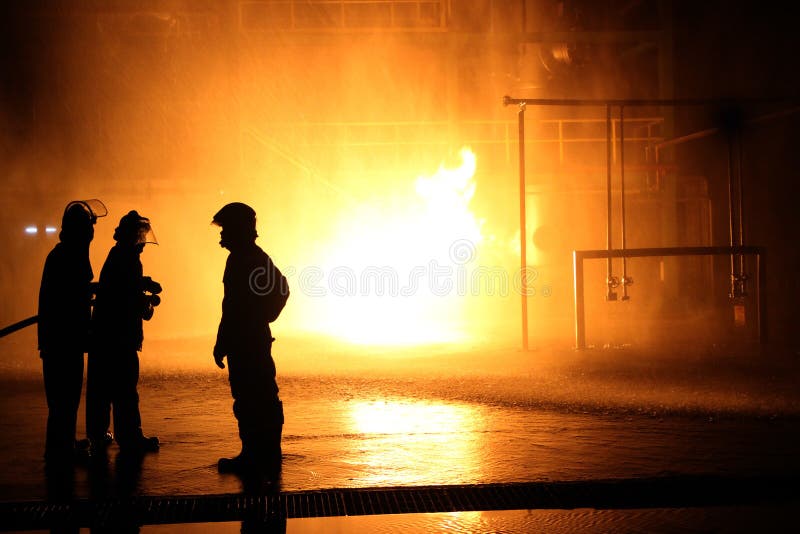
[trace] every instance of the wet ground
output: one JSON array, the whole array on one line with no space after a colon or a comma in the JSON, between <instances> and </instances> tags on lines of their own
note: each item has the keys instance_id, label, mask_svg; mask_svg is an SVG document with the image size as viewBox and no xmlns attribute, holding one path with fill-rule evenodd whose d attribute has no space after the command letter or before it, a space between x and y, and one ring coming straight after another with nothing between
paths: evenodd
<instances>
[{"instance_id":1,"label":"wet ground","mask_svg":"<svg viewBox=\"0 0 800 534\"><path fill-rule=\"evenodd\" d=\"M423 356L409 357L398 367L396 354L343 355L336 372L310 374L313 365L277 358L287 423L284 428L284 464L280 487L283 491L340 488L642 478L687 475L800 475L800 420L800 359L790 351L714 347L700 350L645 351L628 348L585 351L520 351L499 349L441 353L427 362ZM114 445L99 479L83 466L75 469L74 495L79 498L121 495L181 495L239 493L243 487L238 477L216 473L216 459L239 451L236 429L224 372L147 365L144 353L140 395L145 432L160 436L163 450L147 457L132 471L120 470ZM35 372L7 372L0 395L0 500L42 500L48 494L41 456L46 407L40 378ZM699 517L713 523L740 516L731 527L743 526L749 518L757 522L763 507L738 506L726 514L720 508L619 511L615 516L601 510L575 511L493 512L480 515L381 516L388 531L429 530L471 531L472 520L482 530L531 531L553 522L569 532L569 525L592 525L600 531L620 520L634 531L638 521L690 525ZM370 518L343 518L326 524L346 531L369 529ZM768 518L786 517L786 506L776 503ZM302 532L316 532L313 520L305 520ZM500 517L508 528L491 526Z\"/></svg>"}]
</instances>

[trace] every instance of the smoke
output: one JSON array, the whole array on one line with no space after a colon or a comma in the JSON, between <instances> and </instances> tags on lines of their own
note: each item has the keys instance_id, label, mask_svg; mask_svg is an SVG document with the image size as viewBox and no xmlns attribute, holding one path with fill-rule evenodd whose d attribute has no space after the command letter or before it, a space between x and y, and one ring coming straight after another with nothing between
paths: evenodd
<instances>
[{"instance_id":1,"label":"smoke","mask_svg":"<svg viewBox=\"0 0 800 534\"><path fill-rule=\"evenodd\" d=\"M98 276L120 217L133 208L150 218L160 245L148 245L142 257L145 272L164 285L163 302L144 329L147 340L213 339L219 317L225 256L210 217L224 204L238 200L253 205L258 215L259 242L290 279L294 295L275 326L276 336L306 336L312 344L322 345L337 308L305 286L301 274L311 269L394 267L374 251L391 241L406 258L420 251L394 234L360 239L364 227L382 228L395 218L410 217L420 200L413 190L416 179L459 165L459 150L468 145L475 153L474 195L467 206L480 226L481 240L454 232L438 253L446 256L468 237L475 249L463 271L466 291L448 296L456 301L457 311L409 295L395 298L396 306L463 333L462 343L518 344L520 294L516 111L500 106L503 94L525 97L652 96L652 50L611 45L520 50L499 37L506 30L540 31L538 24L586 25L588 14L530 12L524 20L519 6L477 10L434 4L444 11L409 15L425 31L370 31L367 23L351 31L335 31L339 15L322 9L311 18L321 31L291 25L276 6L238 12L212 3L162 2L149 9L93 10L90 2L76 2L59 8L19 9L8 16L3 46L2 166L4 170L2 223L3 325L34 314L41 267L55 240L41 233L32 239L22 233L25 225L58 225L64 205L75 198L100 198L109 208L109 216L98 221L90 258ZM540 142L528 144L528 224L530 325L534 344L573 344L572 249L605 247L605 110L539 108L528 110L527 134ZM604 265L587 266L589 335L598 345L627 343L646 338L647 328L631 327L633 318L654 316L661 308L663 266L657 261L630 261L634 284L630 303L606 303ZM630 246L661 245L663 217L647 203L649 173L630 174ZM354 245L361 257L330 264L331 249L345 250ZM628 162L645 164L642 143L629 142ZM594 139L589 142L559 143L559 139ZM356 304L373 310L368 299Z\"/></svg>"}]
</instances>

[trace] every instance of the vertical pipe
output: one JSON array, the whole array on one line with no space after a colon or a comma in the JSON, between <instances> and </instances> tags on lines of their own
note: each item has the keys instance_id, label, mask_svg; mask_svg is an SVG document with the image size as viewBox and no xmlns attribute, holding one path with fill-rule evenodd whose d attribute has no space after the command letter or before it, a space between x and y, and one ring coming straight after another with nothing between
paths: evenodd
<instances>
[{"instance_id":1,"label":"vertical pipe","mask_svg":"<svg viewBox=\"0 0 800 534\"><path fill-rule=\"evenodd\" d=\"M733 248L735 244L734 235L734 223L735 219L734 200L733 165L733 137L731 133L728 134L728 163L727 167L728 189L729 196L728 200L729 214L729 246ZM738 296L736 284L735 257L732 253L730 257L730 297L734 298Z\"/></svg>"},{"instance_id":2,"label":"vertical pipe","mask_svg":"<svg viewBox=\"0 0 800 534\"><path fill-rule=\"evenodd\" d=\"M616 129L616 123L612 118L611 122L612 132L611 131L612 153L612 159L613 157L612 163L617 163L617 149L616 142L617 144ZM610 114L610 107L609 112Z\"/></svg>"},{"instance_id":3,"label":"vertical pipe","mask_svg":"<svg viewBox=\"0 0 800 534\"><path fill-rule=\"evenodd\" d=\"M767 343L768 339L767 306L767 275L766 271L767 265L766 251L762 248L756 256L757 286L757 322L759 341L763 344Z\"/></svg>"},{"instance_id":4,"label":"vertical pipe","mask_svg":"<svg viewBox=\"0 0 800 534\"><path fill-rule=\"evenodd\" d=\"M526 202L525 157L524 126L525 105L523 102L519 107L518 117L519 133L519 195L520 239L520 264L521 286L522 343L524 350L528 351L528 331L527 258Z\"/></svg>"},{"instance_id":5,"label":"vertical pipe","mask_svg":"<svg viewBox=\"0 0 800 534\"><path fill-rule=\"evenodd\" d=\"M657 144L654 151L655 153L656 177L656 183L655 185L656 191L660 192L661 186L661 179L660 156L660 150Z\"/></svg>"},{"instance_id":6,"label":"vertical pipe","mask_svg":"<svg viewBox=\"0 0 800 534\"><path fill-rule=\"evenodd\" d=\"M647 141L645 147L645 162L648 168L646 172L646 180L645 184L647 190L650 190L652 186L651 178L652 176L650 169L650 165L652 161L651 151L652 149L651 143L652 135L652 131L651 124L647 124Z\"/></svg>"},{"instance_id":7,"label":"vertical pipe","mask_svg":"<svg viewBox=\"0 0 800 534\"><path fill-rule=\"evenodd\" d=\"M714 256L708 256L708 270L707 283L710 290L712 299L715 299L717 295L716 290L717 284L714 283L714 267L715 265ZM712 246L714 241L713 228L713 223L714 219L713 214L713 208L711 199L707 199L706 203L708 210L708 219L707 223L708 227L707 238L705 246Z\"/></svg>"},{"instance_id":8,"label":"vertical pipe","mask_svg":"<svg viewBox=\"0 0 800 534\"><path fill-rule=\"evenodd\" d=\"M611 185L612 149L611 112L611 108L609 104L606 107L606 130L607 158L607 178L606 182L607 192L607 250L611 251L612 245L612 237L611 233L612 215L611 209L612 201ZM607 277L610 281L612 274L612 260L610 256L607 259Z\"/></svg>"},{"instance_id":9,"label":"vertical pipe","mask_svg":"<svg viewBox=\"0 0 800 534\"><path fill-rule=\"evenodd\" d=\"M744 216L743 205L743 165L742 160L743 156L742 135L741 128L736 133L737 144L738 166L738 242L739 246L744 246L744 237L743 220ZM745 274L745 257L743 254L739 256L739 275L742 276Z\"/></svg>"},{"instance_id":10,"label":"vertical pipe","mask_svg":"<svg viewBox=\"0 0 800 534\"><path fill-rule=\"evenodd\" d=\"M510 124L506 123L504 126L505 143L506 161L507 164L510 164L511 152L510 128Z\"/></svg>"},{"instance_id":11,"label":"vertical pipe","mask_svg":"<svg viewBox=\"0 0 800 534\"><path fill-rule=\"evenodd\" d=\"M612 162L612 154L616 147L612 145L615 141L612 131L611 108L610 104L606 104L606 133L607 155L607 175L606 179L607 197L607 250L610 252L612 248L612 189L611 184ZM607 258L606 299L609 301L616 300L617 296L614 290L616 283L613 276L613 268L612 259L609 253Z\"/></svg>"},{"instance_id":12,"label":"vertical pipe","mask_svg":"<svg viewBox=\"0 0 800 534\"><path fill-rule=\"evenodd\" d=\"M574 306L575 320L575 337L576 349L582 350L586 348L585 333L584 285L583 256L579 255L578 251L573 251Z\"/></svg>"},{"instance_id":13,"label":"vertical pipe","mask_svg":"<svg viewBox=\"0 0 800 534\"><path fill-rule=\"evenodd\" d=\"M624 251L626 247L626 220L625 197L625 176L624 125L624 106L620 106L620 164L621 186L621 247ZM627 292L627 259L624 255L622 259L623 264L622 283L623 294L622 299L625 300L629 299Z\"/></svg>"}]
</instances>

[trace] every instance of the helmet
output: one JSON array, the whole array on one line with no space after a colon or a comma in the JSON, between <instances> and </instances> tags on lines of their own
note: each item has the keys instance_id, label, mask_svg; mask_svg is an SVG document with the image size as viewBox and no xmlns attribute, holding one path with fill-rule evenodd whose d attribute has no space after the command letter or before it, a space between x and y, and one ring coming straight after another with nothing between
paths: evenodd
<instances>
[{"instance_id":1,"label":"helmet","mask_svg":"<svg viewBox=\"0 0 800 534\"><path fill-rule=\"evenodd\" d=\"M90 210L83 204L79 202L71 202L66 208L62 217L61 229L70 229L73 227L77 227L95 223L96 218Z\"/></svg>"},{"instance_id":2,"label":"helmet","mask_svg":"<svg viewBox=\"0 0 800 534\"><path fill-rule=\"evenodd\" d=\"M149 219L140 215L137 211L133 210L122 217L120 221L119 226L115 229L114 238L117 242L125 242L135 244L145 244L147 243L158 244L151 227Z\"/></svg>"},{"instance_id":3,"label":"helmet","mask_svg":"<svg viewBox=\"0 0 800 534\"><path fill-rule=\"evenodd\" d=\"M93 234L92 224L94 225L98 217L106 216L107 211L103 203L95 198L88 200L81 200L71 201L65 208L62 218L60 240L65 241L77 240L80 241L91 241Z\"/></svg>"},{"instance_id":4,"label":"helmet","mask_svg":"<svg viewBox=\"0 0 800 534\"><path fill-rule=\"evenodd\" d=\"M234 202L226 205L217 212L213 217L212 223L222 227L241 228L255 228L256 218L255 210L246 204L239 202Z\"/></svg>"},{"instance_id":5,"label":"helmet","mask_svg":"<svg viewBox=\"0 0 800 534\"><path fill-rule=\"evenodd\" d=\"M62 219L62 226L64 221L67 217L67 213L70 212L74 214L79 213L79 208L88 215L93 225L95 223L97 218L107 216L107 209L103 202L98 199L89 199L87 200L76 200L69 202L65 209L64 215Z\"/></svg>"},{"instance_id":6,"label":"helmet","mask_svg":"<svg viewBox=\"0 0 800 534\"><path fill-rule=\"evenodd\" d=\"M234 202L226 205L217 212L212 219L212 224L222 227L220 245L226 248L235 247L253 242L258 236L256 229L256 212L249 206L240 202Z\"/></svg>"}]
</instances>

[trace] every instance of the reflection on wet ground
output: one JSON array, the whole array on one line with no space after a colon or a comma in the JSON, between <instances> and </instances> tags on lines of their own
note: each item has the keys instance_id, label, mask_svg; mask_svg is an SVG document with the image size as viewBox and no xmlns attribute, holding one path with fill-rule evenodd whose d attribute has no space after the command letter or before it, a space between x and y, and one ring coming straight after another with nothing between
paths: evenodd
<instances>
[{"instance_id":1,"label":"reflection on wet ground","mask_svg":"<svg viewBox=\"0 0 800 534\"><path fill-rule=\"evenodd\" d=\"M798 417L794 414L770 416L736 415L729 412L685 414L644 410L640 413L602 408L596 411L542 408L515 401L502 383L486 379L462 379L456 383L438 379L356 379L321 377L288 377L281 380L286 419L283 444L284 458L281 488L291 490L325 488L649 477L680 473L780 474L800 472ZM100 493L136 492L149 495L235 493L243 489L237 477L216 473L216 459L238 453L238 438L226 381L217 375L145 375L140 388L145 432L161 437L161 452L143 457L138 475L122 481L117 447L113 444L98 476L94 469L75 468L75 496L84 497ZM4 499L40 499L47 493L41 454L46 409L42 392L35 380L4 387L0 428L0 496Z\"/></svg>"},{"instance_id":2,"label":"reflection on wet ground","mask_svg":"<svg viewBox=\"0 0 800 534\"><path fill-rule=\"evenodd\" d=\"M279 489L289 491L337 488L616 479L706 474L771 476L800 474L800 394L797 390L798 366L791 358L759 362L753 357L706 358L696 354L645 359L639 354L625 354L625 359L602 351L594 354L568 354L566 359L531 359L526 366L511 366L513 372L487 373L467 357L447 356L427 373L410 374L367 371L359 376L287 374L279 377L286 416L283 445L284 460ZM129 495L185 495L238 493L244 490L241 479L216 473L216 459L238 452L238 437L225 374L154 370L143 372L140 393L145 433L161 437L162 450L128 463L113 445L107 459L47 477L41 456L46 410L41 378L35 373L5 378L0 397L0 500L41 500L59 490L62 498L99 498ZM502 361L513 362L523 357L513 352Z\"/></svg>"},{"instance_id":3,"label":"reflection on wet ground","mask_svg":"<svg viewBox=\"0 0 800 534\"><path fill-rule=\"evenodd\" d=\"M497 532L526 534L534 532L564 533L589 532L600 534L626 532L780 532L796 522L797 502L785 505L758 507L749 506L698 508L611 510L580 509L576 510L520 510L481 512L469 512L293 519L287 521L285 532L289 534L316 534L336 532L426 533L435 532L458 534L472 534L478 532ZM226 533L240 533L242 526L239 522L146 526L141 529L141 533L160 534L183 533L191 534Z\"/></svg>"}]
</instances>

